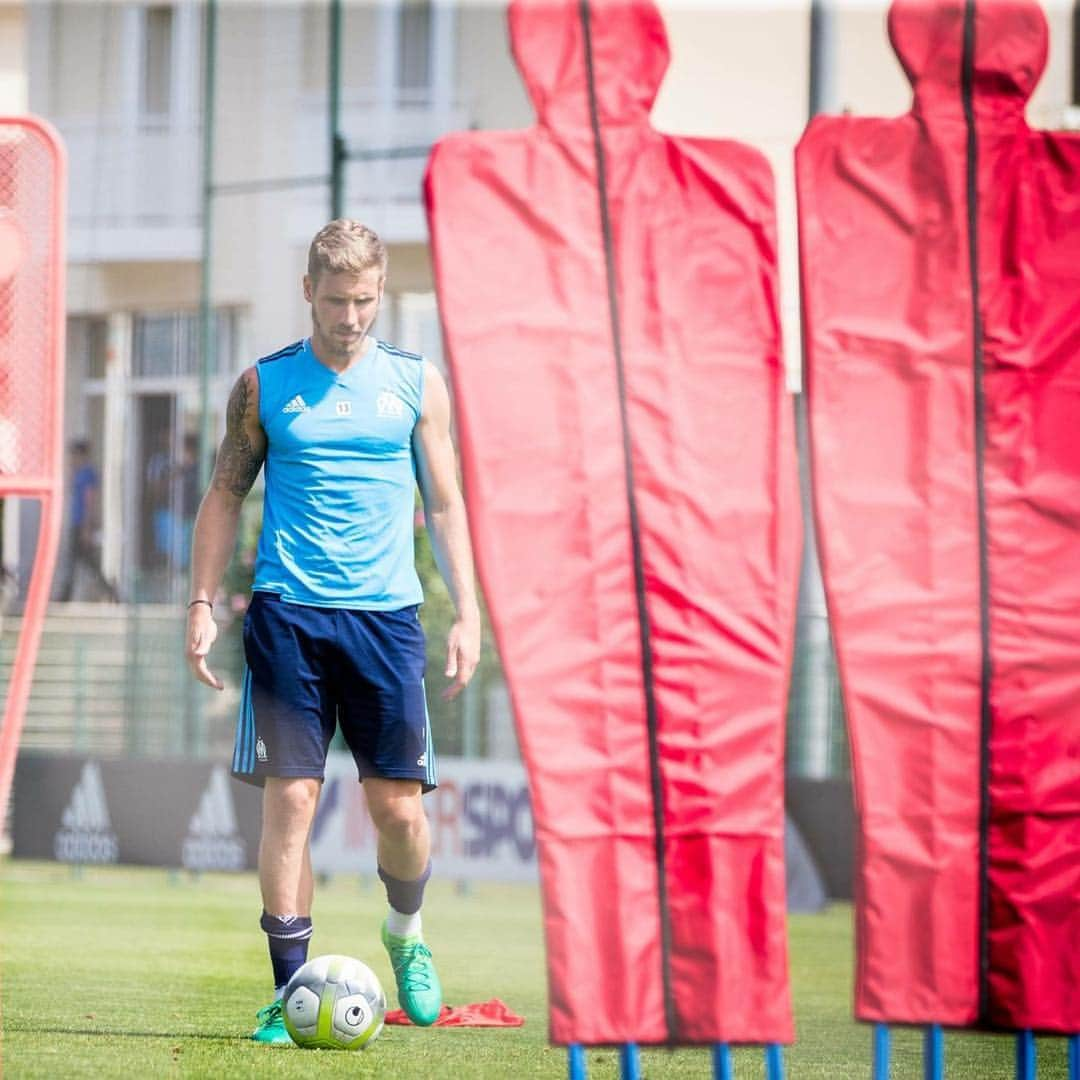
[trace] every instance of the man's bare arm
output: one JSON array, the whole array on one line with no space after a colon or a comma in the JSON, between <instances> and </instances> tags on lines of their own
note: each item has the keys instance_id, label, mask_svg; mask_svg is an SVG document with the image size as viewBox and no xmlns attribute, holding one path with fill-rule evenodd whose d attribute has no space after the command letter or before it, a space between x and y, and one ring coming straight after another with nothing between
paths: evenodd
<instances>
[{"instance_id":1,"label":"man's bare arm","mask_svg":"<svg viewBox=\"0 0 1080 1080\"><path fill-rule=\"evenodd\" d=\"M248 368L234 384L227 407L226 432L217 457L209 494L215 491L227 492L237 499L236 510L251 489L264 462L266 450L266 438L259 422L259 383L255 368Z\"/></svg>"},{"instance_id":2,"label":"man's bare arm","mask_svg":"<svg viewBox=\"0 0 1080 1080\"><path fill-rule=\"evenodd\" d=\"M456 696L470 680L479 661L480 645L480 619L475 587L473 561L465 505L457 480L456 459L450 433L450 402L445 382L437 369L427 362L422 416L414 429L413 446L426 522L437 565L450 593L457 615L448 639L446 675L454 680L443 696L448 699Z\"/></svg>"},{"instance_id":3,"label":"man's bare arm","mask_svg":"<svg viewBox=\"0 0 1080 1080\"><path fill-rule=\"evenodd\" d=\"M193 533L190 600L199 601L188 609L187 659L196 678L218 689L224 684L208 670L206 659L218 633L208 601L213 600L234 551L242 502L255 482L266 456L266 437L259 421L259 383L255 368L249 368L239 377L230 394L226 417L226 432L219 450L210 486L200 505Z\"/></svg>"}]
</instances>

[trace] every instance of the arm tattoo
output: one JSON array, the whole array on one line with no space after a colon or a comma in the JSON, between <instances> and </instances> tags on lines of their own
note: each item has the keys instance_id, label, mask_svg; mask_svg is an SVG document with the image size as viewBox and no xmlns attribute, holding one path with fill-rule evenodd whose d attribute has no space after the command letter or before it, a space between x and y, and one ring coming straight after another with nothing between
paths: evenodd
<instances>
[{"instance_id":1,"label":"arm tattoo","mask_svg":"<svg viewBox=\"0 0 1080 1080\"><path fill-rule=\"evenodd\" d=\"M253 446L246 427L246 419L249 407L250 395L247 376L243 374L237 381L230 396L227 408L226 431L218 456L212 485L217 489L226 490L241 499L248 494L264 461L265 449Z\"/></svg>"}]
</instances>

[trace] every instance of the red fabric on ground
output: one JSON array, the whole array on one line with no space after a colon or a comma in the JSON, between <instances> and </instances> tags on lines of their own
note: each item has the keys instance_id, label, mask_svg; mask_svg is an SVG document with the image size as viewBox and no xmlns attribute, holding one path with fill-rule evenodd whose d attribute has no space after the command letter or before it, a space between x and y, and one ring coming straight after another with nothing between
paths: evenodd
<instances>
[{"instance_id":1,"label":"red fabric on ground","mask_svg":"<svg viewBox=\"0 0 1080 1080\"><path fill-rule=\"evenodd\" d=\"M458 1006L443 1005L438 1018L432 1026L437 1027L519 1027L525 1024L525 1019L512 1011L501 999L495 998L484 1002ZM385 1023L391 1025L412 1025L403 1010L397 1009L386 1012Z\"/></svg>"},{"instance_id":2,"label":"red fabric on ground","mask_svg":"<svg viewBox=\"0 0 1080 1080\"><path fill-rule=\"evenodd\" d=\"M818 118L804 134L797 156L809 414L821 558L850 732L860 833L857 899L856 1015L867 1020L1080 1031L1080 481L1080 137L1029 130L1023 109L1046 60L1046 20L1033 0L897 1L890 12L890 35L915 89L912 112L896 119ZM988 879L981 881L980 848L984 807L987 818ZM981 647L984 594L990 647ZM982 696L983 662L989 665L989 696ZM988 758L988 790L979 783L985 754Z\"/></svg>"},{"instance_id":3,"label":"red fabric on ground","mask_svg":"<svg viewBox=\"0 0 1080 1080\"><path fill-rule=\"evenodd\" d=\"M800 541L792 408L781 371L773 187L766 159L740 143L660 134L647 117L668 58L663 21L651 3L517 3L509 8L513 48L539 118L528 131L459 134L440 141L429 164L426 191L436 281L454 390L464 476L477 560L513 700L535 817L551 990L551 1035L559 1043L680 1043L789 1041L792 1037L784 894L782 756ZM646 694L648 661L639 616L627 467L632 468L656 718L653 759ZM618 319L613 332L601 199L603 163ZM601 159L592 125L582 8L588 9ZM624 383L620 384L615 340L621 342ZM666 881L669 919L664 920L661 892ZM657 852L657 807L664 851ZM671 996L665 1003L665 952Z\"/></svg>"}]
</instances>

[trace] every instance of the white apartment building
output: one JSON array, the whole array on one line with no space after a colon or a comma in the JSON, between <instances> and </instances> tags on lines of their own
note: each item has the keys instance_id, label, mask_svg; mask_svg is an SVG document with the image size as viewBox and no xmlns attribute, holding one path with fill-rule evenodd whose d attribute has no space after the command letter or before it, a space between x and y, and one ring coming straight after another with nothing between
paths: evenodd
<instances>
[{"instance_id":1,"label":"white apartment building","mask_svg":"<svg viewBox=\"0 0 1080 1080\"><path fill-rule=\"evenodd\" d=\"M141 580L163 600L155 570L175 579L168 553L154 550L153 501L166 497L146 474L164 456L181 461L185 434L197 432L201 405L199 300L203 213L202 166L206 5L196 0L169 3L35 0L25 8L30 109L58 126L70 154L68 432L88 438L103 478L103 564L124 595L136 595ZM218 0L215 58L211 281L217 335L210 393L216 438L230 382L245 363L303 334L306 321L298 284L307 240L329 214L329 4ZM461 4L447 0L346 1L342 8L341 130L351 159L345 171L345 212L371 223L391 248L390 292L379 331L402 345L439 356L440 347L419 188L426 147L451 129L525 126L531 112L510 58L502 4ZM809 2L718 2L664 5L674 59L653 117L660 128L740 138L768 152L778 176L789 359L797 354L791 150L808 116ZM832 5L823 96L837 107L877 115L906 108L907 85L884 37L884 3ZM1071 10L1051 7L1053 54L1032 110L1034 123L1059 126L1071 101ZM175 483L169 499L184 500Z\"/></svg>"},{"instance_id":2,"label":"white apartment building","mask_svg":"<svg viewBox=\"0 0 1080 1080\"><path fill-rule=\"evenodd\" d=\"M176 521L194 512L176 465L184 461L185 440L200 428L200 300L204 213L203 158L207 95L204 79L208 10L204 0L28 0L24 6L0 4L0 31L9 16L22 28L31 111L52 121L67 142L70 162L67 433L88 440L102 479L102 565L124 600L176 601L184 590L183 550L162 541L156 521L164 508ZM329 0L217 0L209 275L216 344L209 383L210 431L216 444L230 385L243 366L306 333L309 317L299 288L308 241L329 216ZM342 0L341 131L350 159L345 171L344 211L376 228L390 249L390 277L378 334L439 361L441 350L420 187L427 147L449 130L527 127L533 115L509 51L503 0ZM793 149L809 117L811 0L661 0L673 59L652 116L662 130L740 139L767 153L777 179L785 342L791 387L798 386L799 349ZM908 109L910 90L885 36L886 0L821 0L819 98L826 111L890 116ZM1075 114L1077 80L1072 0L1044 0L1051 27L1049 66L1028 112L1034 126L1063 127ZM5 510L3 561L27 574L35 517L31 505L18 514Z\"/></svg>"},{"instance_id":3,"label":"white apartment building","mask_svg":"<svg viewBox=\"0 0 1080 1080\"><path fill-rule=\"evenodd\" d=\"M148 476L164 456L181 461L185 435L199 430L200 298L203 206L204 63L207 11L203 0L33 0L24 8L30 110L51 120L64 136L70 154L68 432L88 438L103 479L103 564L124 595L166 596L177 588L170 554L155 550L153 502L166 497ZM328 0L218 0L215 60L211 280L217 339L210 390L215 441L230 383L243 365L304 333L307 320L298 285L307 241L329 214L328 51L330 12ZM510 56L502 3L460 3L453 0L345 0L342 6L341 130L351 159L345 171L345 212L369 222L388 242L391 254L390 295L378 330L400 344L439 357L440 345L419 188L426 147L451 129L527 126L532 114ZM787 350L795 386L798 350L792 149L808 117L810 0L664 0L673 59L653 116L658 128L738 138L765 150L776 170L781 223ZM825 105L871 115L905 110L909 89L884 35L884 1L829 3L822 92ZM1062 3L1050 5L1052 58L1031 110L1036 125L1061 126L1072 97L1072 10ZM167 497L184 501L175 483Z\"/></svg>"},{"instance_id":4,"label":"white apartment building","mask_svg":"<svg viewBox=\"0 0 1080 1080\"><path fill-rule=\"evenodd\" d=\"M191 513L181 485L157 483L162 461L182 462L185 438L199 431L201 328L198 311L202 268L204 85L207 7L193 0L164 4L38 0L27 9L31 110L55 123L69 148L70 171L67 431L87 438L102 477L102 562L125 599L170 599L181 588L179 558L161 542L153 524L162 499L170 499L174 516ZM209 397L215 443L231 382L246 363L304 334L307 324L299 283L309 237L329 217L328 3L262 4L225 0L217 5L210 271L215 335ZM449 3L343 4L340 128L352 159L345 169L346 211L376 227L391 249L392 279L379 331L402 344L438 356L439 343L419 189L427 149L441 133L478 124L489 66L480 60L502 33L500 11L462 11ZM501 82L511 75L503 46ZM484 68L476 86L462 76Z\"/></svg>"}]
</instances>

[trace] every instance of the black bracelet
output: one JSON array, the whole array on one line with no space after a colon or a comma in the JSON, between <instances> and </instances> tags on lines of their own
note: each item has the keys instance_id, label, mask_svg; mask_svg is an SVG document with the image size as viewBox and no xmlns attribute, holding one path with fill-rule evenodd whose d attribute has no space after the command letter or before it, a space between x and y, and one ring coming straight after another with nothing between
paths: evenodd
<instances>
[{"instance_id":1,"label":"black bracelet","mask_svg":"<svg viewBox=\"0 0 1080 1080\"><path fill-rule=\"evenodd\" d=\"M189 611L194 606L198 604L205 604L210 608L211 614L213 611L213 604L210 600L204 599L194 599L187 606Z\"/></svg>"}]
</instances>

